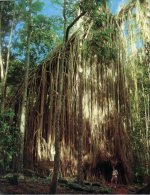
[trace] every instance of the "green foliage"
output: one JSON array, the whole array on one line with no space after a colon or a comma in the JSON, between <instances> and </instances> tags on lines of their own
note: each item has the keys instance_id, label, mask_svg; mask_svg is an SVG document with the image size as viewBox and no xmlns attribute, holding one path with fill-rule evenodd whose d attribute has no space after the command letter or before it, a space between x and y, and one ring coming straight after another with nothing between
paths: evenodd
<instances>
[{"instance_id":1,"label":"green foliage","mask_svg":"<svg viewBox=\"0 0 150 195\"><path fill-rule=\"evenodd\" d=\"M32 2L32 6L31 10L32 8L32 13L37 14L37 12L41 11L42 10L44 6L44 2L42 2L39 0Z\"/></svg>"},{"instance_id":2,"label":"green foliage","mask_svg":"<svg viewBox=\"0 0 150 195\"><path fill-rule=\"evenodd\" d=\"M30 57L31 57L32 64L39 64L42 60L46 58L47 55L51 52L54 47L54 42L56 41L56 37L55 32L52 31L52 19L41 15L39 15L33 18L33 24L31 40L31 44L30 49L31 47L31 53Z\"/></svg>"},{"instance_id":3,"label":"green foliage","mask_svg":"<svg viewBox=\"0 0 150 195\"><path fill-rule=\"evenodd\" d=\"M83 0L81 1L80 1L79 5L81 10L86 12L90 14L91 10L92 12L95 11L96 7L95 1L93 0L87 0L85 4L85 1Z\"/></svg>"},{"instance_id":4,"label":"green foliage","mask_svg":"<svg viewBox=\"0 0 150 195\"><path fill-rule=\"evenodd\" d=\"M101 194L112 194L112 189L106 186L102 186L104 187L100 187L99 192Z\"/></svg>"},{"instance_id":5,"label":"green foliage","mask_svg":"<svg viewBox=\"0 0 150 195\"><path fill-rule=\"evenodd\" d=\"M93 23L92 26L92 30L91 28L89 38L87 41L84 46L84 50L86 47L87 51L87 55L97 55L101 60L106 62L116 58L117 53L117 49L113 40L115 36L116 32L116 31L113 26L110 25L110 23L108 27L108 18L111 17L106 9L100 7L103 5L105 6L106 1L97 1L98 5L94 2L96 1L90 1L85 5L80 5L86 10L89 15L89 16ZM83 3L84 1L80 2Z\"/></svg>"},{"instance_id":6,"label":"green foliage","mask_svg":"<svg viewBox=\"0 0 150 195\"><path fill-rule=\"evenodd\" d=\"M65 1L59 0L51 0L51 3L55 6L59 8L61 10L62 10L58 16L52 17L56 20L53 20L53 26L55 33L59 36L61 40L63 40L64 34L66 30L66 29L72 22L76 17L77 16L78 4L76 1L72 0L63 0Z\"/></svg>"},{"instance_id":7,"label":"green foliage","mask_svg":"<svg viewBox=\"0 0 150 195\"><path fill-rule=\"evenodd\" d=\"M7 36L9 32L11 27L11 23L13 16L14 2L10 1L0 1L0 9L1 15L2 19L1 17L2 23L2 36L6 35L7 33Z\"/></svg>"},{"instance_id":8,"label":"green foliage","mask_svg":"<svg viewBox=\"0 0 150 195\"><path fill-rule=\"evenodd\" d=\"M88 54L93 55L97 55L101 60L106 62L116 58L117 52L117 48L115 47L115 43L113 42L113 38L115 34L115 30L112 25L108 27L106 24L108 15L104 12L99 13L96 11L97 12L93 12L92 17L94 17L93 20L93 24L90 37L91 37L87 42L85 47L87 48Z\"/></svg>"},{"instance_id":9,"label":"green foliage","mask_svg":"<svg viewBox=\"0 0 150 195\"><path fill-rule=\"evenodd\" d=\"M139 164L136 164L134 167L133 173L134 175L134 182L137 183L142 184L144 182L144 178L143 177L146 172L146 168Z\"/></svg>"},{"instance_id":10,"label":"green foliage","mask_svg":"<svg viewBox=\"0 0 150 195\"><path fill-rule=\"evenodd\" d=\"M6 56L8 48L9 37L12 25L14 10L14 2L10 1L0 1L0 16L1 24L0 31L1 29L0 35L1 33L0 40L1 44L0 48L1 46L1 51L3 59L4 64L6 61ZM4 65L5 67L5 64Z\"/></svg>"},{"instance_id":11,"label":"green foliage","mask_svg":"<svg viewBox=\"0 0 150 195\"><path fill-rule=\"evenodd\" d=\"M32 16L31 35L30 54L31 67L33 67L36 65L41 63L52 50L54 48L54 44L56 43L58 39L56 35L56 31L53 26L54 22L58 22L58 20L54 18L50 18L39 13L40 10L41 12L42 6L39 1L32 4ZM25 61L26 43L27 34L26 31L26 25L25 21L26 17L26 12L20 14L22 14L18 23L19 28L17 28L17 33L13 40L13 55L21 61L23 62Z\"/></svg>"},{"instance_id":12,"label":"green foliage","mask_svg":"<svg viewBox=\"0 0 150 195\"><path fill-rule=\"evenodd\" d=\"M22 75L24 75L24 65L21 61L14 59L13 58L10 62L8 73L7 83L9 86L13 86L13 90L16 85L17 88L18 84L22 81Z\"/></svg>"},{"instance_id":13,"label":"green foliage","mask_svg":"<svg viewBox=\"0 0 150 195\"><path fill-rule=\"evenodd\" d=\"M107 6L107 4L109 0L81 0L79 3L79 5L82 11L86 11L89 15L96 13L96 11L98 11L100 6L101 8L102 6L106 8Z\"/></svg>"},{"instance_id":14,"label":"green foliage","mask_svg":"<svg viewBox=\"0 0 150 195\"><path fill-rule=\"evenodd\" d=\"M14 153L16 155L17 150L18 151L17 146L20 140L20 134L19 130L16 126L14 122L13 123L14 114L10 108L9 110L7 110L2 113L0 113L0 138L1 136L0 143L0 166L3 171L7 171L10 167L10 165L12 162L13 157Z\"/></svg>"}]
</instances>

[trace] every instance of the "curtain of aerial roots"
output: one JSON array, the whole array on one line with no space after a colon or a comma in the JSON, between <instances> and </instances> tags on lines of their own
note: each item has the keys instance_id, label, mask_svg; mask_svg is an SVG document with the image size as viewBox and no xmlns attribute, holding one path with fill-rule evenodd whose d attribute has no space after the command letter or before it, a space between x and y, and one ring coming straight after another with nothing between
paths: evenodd
<instances>
[{"instance_id":1,"label":"curtain of aerial roots","mask_svg":"<svg viewBox=\"0 0 150 195\"><path fill-rule=\"evenodd\" d=\"M66 50L65 63L61 63L63 53L62 48L59 48L50 59L37 69L30 79L28 97L28 116L25 143L25 167L31 169L40 167L41 162L53 161L55 152L54 146L55 136L56 115L57 105L57 89L59 70L59 65L64 65L63 80L63 84L62 107L60 123L61 143L61 167L63 176L76 175L77 171L78 147L80 146L84 169L86 164L86 175L89 177L93 176L100 177L101 173L105 178L108 166L116 160L118 168L126 181L131 180L131 158L128 134L129 129L132 125L130 120L131 107L129 104L129 84L125 73L128 69L127 60L129 49L125 50L126 36L122 36L124 31L123 26L118 27L117 22L113 22L114 29L118 29L112 39L116 45L117 52L115 59L105 60L101 59L100 55L94 54L83 49L84 39L80 33L75 34L68 42ZM137 74L135 64L135 57L134 60L130 60L131 74L131 80L133 84L135 102L138 102L137 87ZM132 46L135 39L133 25L128 23L129 27L129 34L128 36ZM145 111L147 118L149 115L147 104L150 102L145 101ZM139 18L140 29L143 29L142 23L144 20ZM134 109L138 114L138 104L134 104ZM136 53L135 47L131 47L132 54ZM131 13L129 13L129 19L131 19ZM107 43L111 48L111 43ZM141 30L142 33L146 32Z\"/></svg>"},{"instance_id":2,"label":"curtain of aerial roots","mask_svg":"<svg viewBox=\"0 0 150 195\"><path fill-rule=\"evenodd\" d=\"M134 147L136 153L140 160L147 169L148 174L148 163L150 159L149 152L149 121L149 112L150 106L149 97L149 93L147 93L148 88L147 87L146 81L149 82L149 64L148 59L149 54L148 50L150 41L149 29L149 19L148 17L150 13L149 7L146 1L141 6L138 0L135 7L128 13L127 20L131 22L126 23L126 29L128 29L128 35L125 36L127 42L130 43L126 48L126 52L128 56L127 61L128 66L126 67L130 69L130 73L128 70L128 78L130 81L130 94L131 108L132 115L131 117L132 121L130 122L131 128L133 131L133 136L139 134L142 140L136 143L135 139L132 140ZM137 144L141 144L145 148L146 154L145 156L139 152Z\"/></svg>"},{"instance_id":3,"label":"curtain of aerial roots","mask_svg":"<svg viewBox=\"0 0 150 195\"><path fill-rule=\"evenodd\" d=\"M141 132L143 139L143 143L145 143L146 149L146 153L143 164L147 168L146 170L147 174L150 174L149 170L150 166L150 142L149 136L150 136L149 132L150 124L150 119L149 115L150 111L150 93L148 92L149 90L146 83L145 84L146 79L149 84L150 80L150 52L149 54L150 48L150 33L149 35L150 29L149 24L150 18L149 20L150 12L150 8L149 10L150 4L150 2L146 1L142 9L139 5L139 3L137 3L137 10L136 23L139 24L140 32L140 38L143 43L143 48L140 54L143 58L143 60L141 59L139 60L143 66L142 81L142 96L144 100L143 104L144 106L144 114L145 114L143 118L144 118L143 123L145 123L144 126L145 127L143 132ZM141 160L142 162L142 157Z\"/></svg>"},{"instance_id":4,"label":"curtain of aerial roots","mask_svg":"<svg viewBox=\"0 0 150 195\"><path fill-rule=\"evenodd\" d=\"M118 44L121 36L117 35L118 42L115 43L118 48L118 54L116 60L111 60L106 64L96 55L85 55L79 37L83 38L77 34L68 42L65 60L63 78L64 76L62 103L63 101L60 124L61 140L61 168L63 176L72 175L77 175L77 165L79 141L81 141L80 145L83 163L83 169L86 165L86 172L87 176L91 177L93 172L95 177L106 176L108 167L113 160L117 160L118 169L122 172L126 181L131 178L130 161L131 161L128 136L128 96L128 89L124 72L125 63L123 46ZM28 99L28 117L25 141L25 167L29 169L39 169L41 162L47 166L46 162L54 160L55 149L54 148L56 116L57 102L57 87L59 71L58 64L62 65L61 60L62 52L60 47L50 59L37 69L30 79ZM100 166L105 164L105 168Z\"/></svg>"}]
</instances>

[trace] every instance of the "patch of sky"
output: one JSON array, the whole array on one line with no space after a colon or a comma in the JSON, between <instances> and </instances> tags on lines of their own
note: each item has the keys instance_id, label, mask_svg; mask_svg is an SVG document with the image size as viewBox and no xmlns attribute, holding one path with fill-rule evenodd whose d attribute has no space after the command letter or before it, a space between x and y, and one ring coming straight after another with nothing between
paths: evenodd
<instances>
[{"instance_id":1,"label":"patch of sky","mask_svg":"<svg viewBox=\"0 0 150 195\"><path fill-rule=\"evenodd\" d=\"M109 0L108 3L108 5L112 13L113 14L114 14L118 13L122 6L127 4L128 2L128 0Z\"/></svg>"},{"instance_id":2,"label":"patch of sky","mask_svg":"<svg viewBox=\"0 0 150 195\"><path fill-rule=\"evenodd\" d=\"M46 16L62 16L62 8L59 4L55 5L57 4L54 5L50 0L43 0L44 4L43 10L39 12L42 14Z\"/></svg>"},{"instance_id":3,"label":"patch of sky","mask_svg":"<svg viewBox=\"0 0 150 195\"><path fill-rule=\"evenodd\" d=\"M60 4L56 4L54 5L51 0L43 0L42 3L43 1L44 5L42 12L41 10L40 13L46 16L62 16L62 8ZM128 2L128 0L109 0L108 2L108 6L110 9L112 13L113 14L119 13L118 12L121 8L122 6L127 4Z\"/></svg>"},{"instance_id":4,"label":"patch of sky","mask_svg":"<svg viewBox=\"0 0 150 195\"><path fill-rule=\"evenodd\" d=\"M25 54L23 49L22 51L22 43L20 35L21 35L20 32L22 30L23 30L25 23L23 22L19 22L16 26L14 30L13 37L13 43L14 47L12 51L12 55L13 54L15 55L17 60L22 61L26 60L25 59ZM21 45L21 50L20 48Z\"/></svg>"},{"instance_id":5,"label":"patch of sky","mask_svg":"<svg viewBox=\"0 0 150 195\"><path fill-rule=\"evenodd\" d=\"M14 30L18 31L22 29L23 29L25 23L24 22L20 22L16 25L16 29Z\"/></svg>"}]
</instances>

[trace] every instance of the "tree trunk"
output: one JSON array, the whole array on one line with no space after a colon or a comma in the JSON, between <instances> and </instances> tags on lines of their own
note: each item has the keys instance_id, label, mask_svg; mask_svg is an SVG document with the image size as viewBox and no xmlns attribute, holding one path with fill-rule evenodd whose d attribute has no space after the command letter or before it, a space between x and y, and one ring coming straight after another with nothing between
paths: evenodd
<instances>
[{"instance_id":1,"label":"tree trunk","mask_svg":"<svg viewBox=\"0 0 150 195\"><path fill-rule=\"evenodd\" d=\"M64 52L63 54L61 64L60 61L60 53L58 59L58 63L57 65L59 70L58 73L59 74L58 77L57 91L58 91L57 98L57 102L56 119L55 136L55 148L54 165L54 170L51 184L50 185L50 194L55 194L56 192L58 179L58 175L60 167L60 118L61 114L62 100L63 82L63 72L65 60L65 45L64 43L63 52Z\"/></svg>"},{"instance_id":2,"label":"tree trunk","mask_svg":"<svg viewBox=\"0 0 150 195\"><path fill-rule=\"evenodd\" d=\"M24 88L22 102L21 114L20 123L21 139L22 139L21 142L21 149L20 153L21 151L20 162L20 168L22 171L23 167L23 163L24 147L24 139L25 133L26 117L26 113L27 97L28 80L29 72L30 56L30 48L31 32L31 8L32 0L28 0L27 3L28 3L27 5L29 9L28 13L27 22L26 20L27 26L27 37L26 54L26 63L24 79Z\"/></svg>"},{"instance_id":3,"label":"tree trunk","mask_svg":"<svg viewBox=\"0 0 150 195\"><path fill-rule=\"evenodd\" d=\"M4 68L1 69L3 69L2 73L4 75L0 78L2 78L1 81L2 84L1 89L1 111L3 111L5 107L6 92L7 88L6 84L7 80L8 71L9 65L10 51L12 39L14 25L15 15L15 9L14 7L13 16L12 24L11 28L9 40L8 47L6 62L6 67L4 72ZM0 54L1 58L0 56L0 65L2 62L2 54ZM2 66L3 68L3 65Z\"/></svg>"},{"instance_id":4,"label":"tree trunk","mask_svg":"<svg viewBox=\"0 0 150 195\"><path fill-rule=\"evenodd\" d=\"M0 79L2 84L3 84L4 76L4 69L2 55L2 14L1 10L4 9L2 7L2 3L0 9L1 9L0 12ZM3 93L2 85L1 88L1 97ZM1 113L3 109L2 108L2 98L1 101Z\"/></svg>"}]
</instances>

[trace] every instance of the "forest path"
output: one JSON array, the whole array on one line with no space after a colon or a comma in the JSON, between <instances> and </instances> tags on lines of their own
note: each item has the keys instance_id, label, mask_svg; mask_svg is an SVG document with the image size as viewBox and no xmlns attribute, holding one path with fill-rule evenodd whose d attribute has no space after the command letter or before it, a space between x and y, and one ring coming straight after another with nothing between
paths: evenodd
<instances>
[{"instance_id":1,"label":"forest path","mask_svg":"<svg viewBox=\"0 0 150 195\"><path fill-rule=\"evenodd\" d=\"M2 179L0 181L0 194L49 194L49 192L50 180L40 178L36 178L30 179L29 178L24 181L20 182L18 185L14 185L10 184L11 183L6 180ZM104 186L112 189L112 194L136 194L136 192L140 187L141 186L133 185L132 186L126 185L118 185L117 188L113 188L109 185L111 184L108 184ZM57 193L60 194L90 194L86 191L82 190L76 190L66 185L61 186L60 182L57 189ZM97 187L99 188L98 185Z\"/></svg>"},{"instance_id":2,"label":"forest path","mask_svg":"<svg viewBox=\"0 0 150 195\"><path fill-rule=\"evenodd\" d=\"M136 194L136 192L143 186L139 185L133 185L135 184L131 185L118 185L116 188L112 187L111 190L112 188L112 193L115 194Z\"/></svg>"},{"instance_id":3,"label":"forest path","mask_svg":"<svg viewBox=\"0 0 150 195\"><path fill-rule=\"evenodd\" d=\"M112 193L115 194L129 194L129 188L128 190L127 186L119 186L115 188L112 188Z\"/></svg>"}]
</instances>

